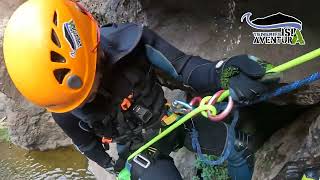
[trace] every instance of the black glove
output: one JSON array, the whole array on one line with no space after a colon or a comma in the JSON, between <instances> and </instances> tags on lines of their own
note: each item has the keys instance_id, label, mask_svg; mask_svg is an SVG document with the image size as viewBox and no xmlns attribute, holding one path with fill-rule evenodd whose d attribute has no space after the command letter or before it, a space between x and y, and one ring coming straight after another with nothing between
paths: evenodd
<instances>
[{"instance_id":1,"label":"black glove","mask_svg":"<svg viewBox=\"0 0 320 180\"><path fill-rule=\"evenodd\" d=\"M122 159L118 159L117 161L110 161L110 163L109 164L105 166L105 170L110 173L113 174L118 174L125 166L126 161Z\"/></svg>"},{"instance_id":2,"label":"black glove","mask_svg":"<svg viewBox=\"0 0 320 180\"><path fill-rule=\"evenodd\" d=\"M114 171L118 173L125 167L126 160L121 158L119 158L116 162L114 166Z\"/></svg>"},{"instance_id":3,"label":"black glove","mask_svg":"<svg viewBox=\"0 0 320 180\"><path fill-rule=\"evenodd\" d=\"M220 76L221 87L224 89L230 89L230 94L235 101L246 104L257 98L267 91L268 91L271 86L278 83L280 79L279 76L273 76L264 81L263 82L261 78L265 76L267 70L268 70L274 67L271 64L264 62L253 56L245 55L240 55L229 58L223 61L218 62L216 66L217 71Z\"/></svg>"},{"instance_id":4,"label":"black glove","mask_svg":"<svg viewBox=\"0 0 320 180\"><path fill-rule=\"evenodd\" d=\"M159 158L151 160L150 159L150 163L147 167L143 167L135 162L135 161L132 162L131 173L131 179L134 180L151 180L149 179L156 180L182 180L182 178L174 163L173 159L170 157L162 157L164 158Z\"/></svg>"}]
</instances>

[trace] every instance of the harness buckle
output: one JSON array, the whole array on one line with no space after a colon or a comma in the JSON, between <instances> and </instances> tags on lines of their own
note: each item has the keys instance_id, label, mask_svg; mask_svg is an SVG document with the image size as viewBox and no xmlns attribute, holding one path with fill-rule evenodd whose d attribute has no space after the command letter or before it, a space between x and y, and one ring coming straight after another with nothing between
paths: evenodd
<instances>
[{"instance_id":1,"label":"harness buckle","mask_svg":"<svg viewBox=\"0 0 320 180\"><path fill-rule=\"evenodd\" d=\"M177 120L179 116L176 114L174 113L168 116L167 115L163 116L163 118L161 120L164 125L169 125L176 121Z\"/></svg>"},{"instance_id":2,"label":"harness buckle","mask_svg":"<svg viewBox=\"0 0 320 180\"><path fill-rule=\"evenodd\" d=\"M139 105L136 105L133 109L133 113L141 120L145 123L146 123L151 119L153 115L151 111L146 108L143 107Z\"/></svg>"},{"instance_id":3,"label":"harness buckle","mask_svg":"<svg viewBox=\"0 0 320 180\"><path fill-rule=\"evenodd\" d=\"M145 169L146 169L150 166L151 162L146 158L143 156L139 154L140 155L135 156L133 160L133 161Z\"/></svg>"}]
</instances>

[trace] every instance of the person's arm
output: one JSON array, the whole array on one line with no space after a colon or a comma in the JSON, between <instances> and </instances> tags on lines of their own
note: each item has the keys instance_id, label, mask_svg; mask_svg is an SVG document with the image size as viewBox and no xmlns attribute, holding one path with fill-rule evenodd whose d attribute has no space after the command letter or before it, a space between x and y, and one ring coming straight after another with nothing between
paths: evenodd
<instances>
[{"instance_id":1,"label":"person's arm","mask_svg":"<svg viewBox=\"0 0 320 180\"><path fill-rule=\"evenodd\" d=\"M279 79L276 76L268 82L262 82L258 81L265 75L266 70L273 66L253 56L247 55L240 55L214 62L202 58L198 56L190 56L177 49L154 32L146 27L143 28L143 29L142 38L139 47L143 49L147 58L153 65L162 70L163 70L172 77L183 83L184 86L190 86L200 94L207 93L212 93L222 89L230 89L230 93L233 99L241 103L247 103L250 101L255 99L268 90L268 89L272 83L277 83Z\"/></svg>"},{"instance_id":2,"label":"person's arm","mask_svg":"<svg viewBox=\"0 0 320 180\"><path fill-rule=\"evenodd\" d=\"M111 157L106 153L104 148L95 135L91 133L81 129L79 126L79 119L70 113L56 114L58 113L52 113L52 115L55 121L70 138L71 138L73 142L79 150L81 152L90 159L95 162L102 167L106 169L112 167L113 163Z\"/></svg>"},{"instance_id":3,"label":"person's arm","mask_svg":"<svg viewBox=\"0 0 320 180\"><path fill-rule=\"evenodd\" d=\"M176 71L178 77L174 77L182 82L185 86L190 86L198 92L203 93L217 90L221 88L220 85L217 73L216 74L215 66L217 62L212 62L208 60L202 58L198 56L191 56L184 53L166 41L154 32L146 27L144 27L142 37L142 45L145 50L146 55L148 59L154 63L154 59L157 61L162 61L171 63L173 65L175 72L169 69L170 72L168 72L172 77ZM163 63L160 68L164 67Z\"/></svg>"}]
</instances>

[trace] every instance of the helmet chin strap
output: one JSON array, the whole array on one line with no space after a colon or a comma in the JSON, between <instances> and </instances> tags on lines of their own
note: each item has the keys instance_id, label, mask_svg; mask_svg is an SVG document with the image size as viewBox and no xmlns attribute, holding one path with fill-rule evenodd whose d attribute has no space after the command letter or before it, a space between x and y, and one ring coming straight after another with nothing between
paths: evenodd
<instances>
[{"instance_id":1,"label":"helmet chin strap","mask_svg":"<svg viewBox=\"0 0 320 180\"><path fill-rule=\"evenodd\" d=\"M106 58L105 54L102 49L98 45L97 52L97 58L96 71L94 83L92 87L91 91L88 97L84 102L84 104L92 102L95 98L97 94L98 92L99 94L102 88L100 88L100 83L103 78L103 73L106 68Z\"/></svg>"},{"instance_id":2,"label":"helmet chin strap","mask_svg":"<svg viewBox=\"0 0 320 180\"><path fill-rule=\"evenodd\" d=\"M88 97L84 102L86 102L83 104L88 103L92 102L95 98L100 88L99 88L102 77L102 74L98 71L96 71L96 74L93 86L92 87L91 91Z\"/></svg>"}]
</instances>

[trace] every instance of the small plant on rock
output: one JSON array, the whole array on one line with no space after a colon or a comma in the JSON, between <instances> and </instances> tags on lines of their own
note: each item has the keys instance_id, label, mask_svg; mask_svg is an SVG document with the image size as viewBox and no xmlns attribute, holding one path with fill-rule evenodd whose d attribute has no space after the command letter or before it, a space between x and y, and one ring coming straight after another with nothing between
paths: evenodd
<instances>
[{"instance_id":1,"label":"small plant on rock","mask_svg":"<svg viewBox=\"0 0 320 180\"><path fill-rule=\"evenodd\" d=\"M203 162L197 157L195 166L200 173L198 175L193 177L193 180L202 180L200 179L207 180L227 180L231 179L229 175L227 170L226 163L220 166L212 166L208 165ZM210 160L213 160L218 159L214 156L210 155L206 155L204 156Z\"/></svg>"}]
</instances>

